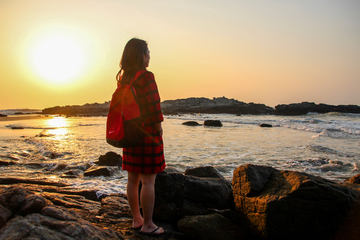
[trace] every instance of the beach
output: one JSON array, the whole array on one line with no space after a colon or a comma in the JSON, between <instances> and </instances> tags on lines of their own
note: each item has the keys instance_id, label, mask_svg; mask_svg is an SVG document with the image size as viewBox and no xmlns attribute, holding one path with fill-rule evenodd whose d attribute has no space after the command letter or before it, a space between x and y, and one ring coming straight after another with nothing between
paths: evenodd
<instances>
[{"instance_id":1,"label":"beach","mask_svg":"<svg viewBox=\"0 0 360 240\"><path fill-rule=\"evenodd\" d=\"M239 116L232 114L188 114L166 115L163 123L164 135L164 148L167 167L161 181L169 183L157 187L157 202L166 202L171 205L156 205L155 210L156 218L173 233L179 230L170 223L184 217L181 223L183 228L192 228L186 223L193 221L173 211L173 204L180 204L174 209L184 209L180 212L194 211L198 214L202 213L205 201L210 208L225 209L220 212L225 219L217 215L196 217L198 223L213 221L227 222L226 227L236 227L238 223L228 219L232 204L228 196L232 188L230 183L237 180L233 179L234 172L250 164L256 167L249 172L258 171L261 177L267 171L276 173L280 179L294 172L292 177L288 181L301 181L295 186L289 187L287 180L274 186L266 184L272 191L278 187L279 193L273 192L276 196L281 193L284 198L299 187L301 195L308 191L308 178L320 184L312 191L325 192L321 188L329 184L329 195L318 195L323 200L331 197L335 182L342 189L342 182L359 173L360 145L360 115L335 113L319 114L314 113L300 116L248 115ZM135 239L144 239L131 229L131 215L123 209L129 209L126 200L126 191L127 173L115 164L111 166L101 166L97 164L99 159L111 152L116 155L121 155L122 151L107 144L105 140L105 129L106 117L12 116L0 122L0 165L1 170L0 181L2 188L13 187L25 188L46 199L56 205L67 208L75 207L86 218L78 219L80 226L95 227L81 221L89 221L96 226L117 231ZM207 120L220 120L223 127L209 127L202 124ZM193 169L204 169L199 178L183 175ZM105 239L116 239L111 231L107 232L97 229L97 233ZM245 235L252 239L253 233L239 231L234 232L237 237ZM210 180L205 177L211 167L212 176L223 180ZM196 121L199 126L187 126L182 124L188 121ZM170 193L176 189L183 189L171 198L166 193ZM334 208L344 207L341 199ZM305 224L315 217L310 215L308 219L304 218ZM253 196L248 201L262 202ZM210 199L219 199L213 202L210 206ZM306 191L300 190L303 183ZM23 190L15 190L10 195ZM238 190L241 198L243 190ZM217 229L208 230L209 234ZM264 183L270 180L264 177ZM188 234L196 234L183 230ZM170 189L160 189L166 186ZM192 206L187 209L189 202ZM314 229L321 232L321 228Z\"/></svg>"}]
</instances>

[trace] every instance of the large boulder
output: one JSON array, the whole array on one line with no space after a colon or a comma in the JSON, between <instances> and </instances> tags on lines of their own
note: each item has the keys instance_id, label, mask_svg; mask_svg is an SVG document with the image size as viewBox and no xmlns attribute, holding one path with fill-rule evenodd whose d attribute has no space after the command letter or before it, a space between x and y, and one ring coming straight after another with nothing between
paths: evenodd
<instances>
[{"instance_id":1,"label":"large boulder","mask_svg":"<svg viewBox=\"0 0 360 240\"><path fill-rule=\"evenodd\" d=\"M329 181L322 178L302 173L291 171L280 171L270 167L250 165L242 166L235 170L233 177L233 193L235 205L235 211L246 217L250 225L260 237L267 239L333 239L338 230L346 219L350 211L354 209L359 209L359 203L357 199L359 192L346 186ZM353 221L353 227L360 230L360 222ZM359 215L359 211L358 213L349 215Z\"/></svg>"},{"instance_id":2,"label":"large boulder","mask_svg":"<svg viewBox=\"0 0 360 240\"><path fill-rule=\"evenodd\" d=\"M233 209L233 203L231 183L223 178L187 176L181 173L171 172L164 172L157 175L155 187L155 203L154 216L162 221L175 222L187 215L199 215L205 212L209 209Z\"/></svg>"}]
</instances>

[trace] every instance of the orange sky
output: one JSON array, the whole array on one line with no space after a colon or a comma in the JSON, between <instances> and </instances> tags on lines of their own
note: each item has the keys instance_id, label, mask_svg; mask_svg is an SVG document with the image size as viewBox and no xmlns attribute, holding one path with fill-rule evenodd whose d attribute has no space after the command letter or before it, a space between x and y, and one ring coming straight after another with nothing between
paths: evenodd
<instances>
[{"instance_id":1,"label":"orange sky","mask_svg":"<svg viewBox=\"0 0 360 240\"><path fill-rule=\"evenodd\" d=\"M116 0L0 0L0 109L21 108L44 108L48 107L109 101L116 85L115 76L118 70L118 64L125 44L131 37L138 37L147 41L151 52L150 70L155 74L162 100L195 97L227 97L246 102L262 103L273 107L278 104L308 101L331 104L360 104L360 24L360 0L279 0L271 1L249 0L243 1L183 0L128 1Z\"/></svg>"}]
</instances>

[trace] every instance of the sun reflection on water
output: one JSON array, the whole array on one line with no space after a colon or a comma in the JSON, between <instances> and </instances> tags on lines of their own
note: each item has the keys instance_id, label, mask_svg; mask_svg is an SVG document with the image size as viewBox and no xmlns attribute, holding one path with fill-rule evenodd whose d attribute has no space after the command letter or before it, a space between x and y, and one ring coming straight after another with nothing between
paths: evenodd
<instances>
[{"instance_id":1,"label":"sun reflection on water","mask_svg":"<svg viewBox=\"0 0 360 240\"><path fill-rule=\"evenodd\" d=\"M69 124L66 118L62 117L55 117L53 118L48 120L46 124L49 126L48 133L48 134L53 135L58 138L63 138L68 132L68 128Z\"/></svg>"},{"instance_id":2,"label":"sun reflection on water","mask_svg":"<svg viewBox=\"0 0 360 240\"><path fill-rule=\"evenodd\" d=\"M48 120L47 119L47 124L51 127L55 128L59 128L68 126L68 123L66 118L62 117L54 117L52 118Z\"/></svg>"}]
</instances>

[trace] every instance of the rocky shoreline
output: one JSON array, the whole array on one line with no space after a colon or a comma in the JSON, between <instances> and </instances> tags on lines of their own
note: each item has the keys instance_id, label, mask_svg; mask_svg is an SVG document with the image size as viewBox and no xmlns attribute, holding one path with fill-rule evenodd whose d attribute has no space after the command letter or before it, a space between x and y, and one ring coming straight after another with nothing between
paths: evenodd
<instances>
[{"instance_id":1,"label":"rocky shoreline","mask_svg":"<svg viewBox=\"0 0 360 240\"><path fill-rule=\"evenodd\" d=\"M360 232L360 174L343 182L334 182L318 177L294 171L280 171L272 167L247 164L239 167L234 171L232 182L225 180L214 167L199 167L180 172L172 167L166 168L164 172L157 175L155 188L156 194L154 217L156 223L166 229L167 233L159 239L241 239L246 240L259 239L334 239L358 239ZM28 181L24 179L0 181L0 239L146 239L152 239L131 228L131 215L126 196L121 194L102 195L99 200L94 192L69 190L64 185L47 182ZM109 165L119 164L114 162Z\"/></svg>"},{"instance_id":2,"label":"rocky shoreline","mask_svg":"<svg viewBox=\"0 0 360 240\"><path fill-rule=\"evenodd\" d=\"M338 106L323 104L317 104L310 102L306 102L290 104L282 104L275 106L275 108L270 107L263 104L250 103L246 103L233 99L229 99L224 97L210 99L206 98L192 98L172 100L166 100L161 103L163 114L168 115L192 113L204 113L217 114L222 113L242 115L244 114L261 115L303 115L311 112L324 113L332 112L349 113L360 113L360 106L354 105L338 105ZM102 103L95 103L91 104L66 106L59 106L43 109L41 114L61 115L72 116L107 116L109 106L109 102Z\"/></svg>"}]
</instances>

